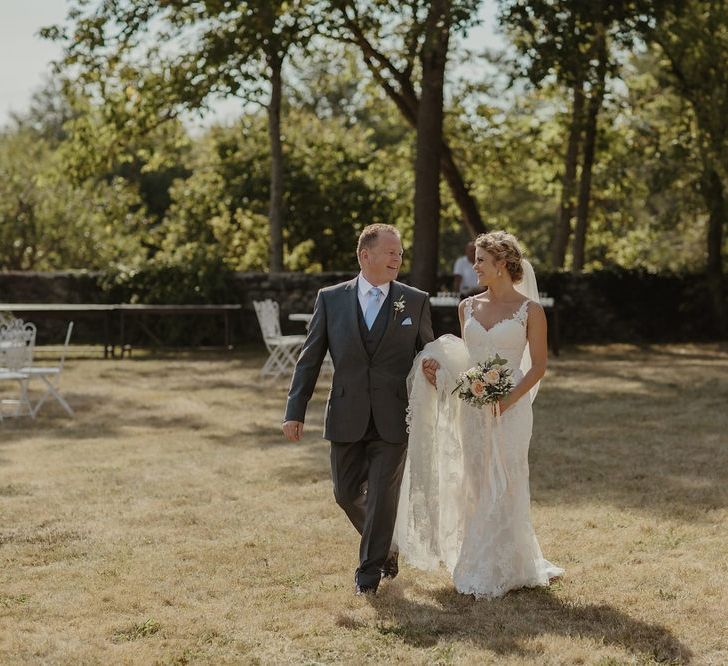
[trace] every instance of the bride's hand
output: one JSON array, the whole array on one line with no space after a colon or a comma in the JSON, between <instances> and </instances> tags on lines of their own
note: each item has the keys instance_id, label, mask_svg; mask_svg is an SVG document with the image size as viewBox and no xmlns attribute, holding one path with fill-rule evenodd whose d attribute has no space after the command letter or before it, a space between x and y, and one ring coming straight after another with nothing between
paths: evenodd
<instances>
[{"instance_id":1,"label":"bride's hand","mask_svg":"<svg viewBox=\"0 0 728 666\"><path fill-rule=\"evenodd\" d=\"M512 404L510 400L510 395L498 401L498 407L501 415L510 408Z\"/></svg>"},{"instance_id":2,"label":"bride's hand","mask_svg":"<svg viewBox=\"0 0 728 666\"><path fill-rule=\"evenodd\" d=\"M428 381L436 388L436 373L440 366L438 362L434 359L430 358L427 358L422 360L422 369L425 376Z\"/></svg>"}]
</instances>

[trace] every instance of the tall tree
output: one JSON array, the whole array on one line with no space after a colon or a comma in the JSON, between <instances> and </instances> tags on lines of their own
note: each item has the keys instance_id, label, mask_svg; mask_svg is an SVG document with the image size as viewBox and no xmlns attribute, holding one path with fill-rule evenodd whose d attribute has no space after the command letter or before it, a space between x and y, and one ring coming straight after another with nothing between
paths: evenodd
<instances>
[{"instance_id":1,"label":"tall tree","mask_svg":"<svg viewBox=\"0 0 728 666\"><path fill-rule=\"evenodd\" d=\"M67 133L63 126L73 118L74 111L61 82L55 78L49 77L41 88L32 95L30 105L25 113L10 113L15 128L31 130L35 135L48 141L52 146L56 146L66 138Z\"/></svg>"},{"instance_id":2,"label":"tall tree","mask_svg":"<svg viewBox=\"0 0 728 666\"><path fill-rule=\"evenodd\" d=\"M591 3L580 0L500 0L500 21L507 28L519 52L525 57L521 71L536 86L555 78L558 83L572 91L572 108L563 166L561 204L553 225L551 249L551 261L554 268L563 268L576 204L576 220L573 247L573 269L582 270L584 263L592 174L594 164L598 123L608 77L618 75L619 64L613 55L612 42L629 49L640 29L653 23L673 2L652 0L595 0ZM579 162L581 167L577 192L576 180Z\"/></svg>"},{"instance_id":3,"label":"tall tree","mask_svg":"<svg viewBox=\"0 0 728 666\"><path fill-rule=\"evenodd\" d=\"M286 131L287 163L285 178L285 200L289 212L286 224L286 270L313 272L351 269L352 248L362 227L369 222L398 222L406 236L411 232L411 211L402 224L403 212L397 209L412 190L411 166L403 156L398 162L396 154L399 144L390 150L376 148L366 127L356 124L347 127L339 118L319 118L309 111L292 108L288 112L289 127ZM268 235L264 215L266 192L265 185L270 158L267 142L267 120L262 113L251 114L240 119L247 129L242 133L237 125L213 128L195 140L190 165L192 175L172 186L172 204L157 234L162 251L171 263L181 264L197 261L222 262L236 271L266 270Z\"/></svg>"},{"instance_id":4,"label":"tall tree","mask_svg":"<svg viewBox=\"0 0 728 666\"><path fill-rule=\"evenodd\" d=\"M418 129L420 97L418 90L423 64L421 58L423 44L427 34L432 2L425 0L412 0L396 3L386 0L329 0L331 15L329 34L340 41L356 45L360 50L365 63L372 75L411 127ZM445 136L441 137L441 170L461 214L463 224L471 236L484 232L485 226L469 184L463 176L455 154ZM449 32L466 30L474 21L480 0L449 0L446 9L449 15Z\"/></svg>"},{"instance_id":5,"label":"tall tree","mask_svg":"<svg viewBox=\"0 0 728 666\"><path fill-rule=\"evenodd\" d=\"M583 117L585 100L584 83L579 79L572 84L572 105L568 139L564 160L563 173L561 181L561 192L559 212L553 231L550 252L551 265L555 268L563 268L565 261L567 248L570 236L576 194L577 170L583 131Z\"/></svg>"},{"instance_id":6,"label":"tall tree","mask_svg":"<svg viewBox=\"0 0 728 666\"><path fill-rule=\"evenodd\" d=\"M388 0L361 2L357 0L329 0L333 18L329 34L338 40L358 45L368 69L410 125L417 129L417 151L415 163L415 229L413 247L412 273L415 284L428 291L435 291L438 259L440 206L439 173L444 175L462 215L464 225L471 235L483 232L485 228L475 200L458 167L442 130L444 76L451 31L468 27L473 20L478 0L409 0L403 3L392 3Z\"/></svg>"},{"instance_id":7,"label":"tall tree","mask_svg":"<svg viewBox=\"0 0 728 666\"><path fill-rule=\"evenodd\" d=\"M443 116L443 89L450 32L451 10L449 0L431 0L425 27L425 33L420 55L422 70L421 92L417 115L417 130L415 172L415 199L414 244L417 249L412 266L412 280L415 285L434 294L437 285L440 214L440 171L442 148Z\"/></svg>"},{"instance_id":8,"label":"tall tree","mask_svg":"<svg viewBox=\"0 0 728 666\"><path fill-rule=\"evenodd\" d=\"M526 57L517 63L516 74L527 77L533 85L541 85L550 77L555 77L557 82L571 91L571 105L569 126L561 184L561 197L558 215L554 219L551 237L550 259L553 267L561 269L564 265L576 202L578 164L584 129L585 87L588 83L588 60L583 56L589 49L589 36L583 25L584 21L579 3L514 0L501 0L499 18L500 23L505 27L518 51Z\"/></svg>"},{"instance_id":9,"label":"tall tree","mask_svg":"<svg viewBox=\"0 0 728 666\"><path fill-rule=\"evenodd\" d=\"M91 93L105 101L124 90L144 105L145 114L136 113L132 119L124 114L115 120L121 127L142 119L148 125L162 122L183 110L203 111L212 96L238 96L243 100L260 102L268 94L269 135L271 155L269 218L270 226L270 270L283 270L283 158L281 131L282 71L285 59L294 47L306 44L314 29L315 15L308 0L249 0L233 3L210 0L144 0L133 2L74 0L68 15L74 29L70 32L62 27L47 28L43 34L66 44L63 65L80 70L81 79ZM112 109L116 114L125 107L117 105Z\"/></svg>"},{"instance_id":10,"label":"tall tree","mask_svg":"<svg viewBox=\"0 0 728 666\"><path fill-rule=\"evenodd\" d=\"M722 252L728 225L728 191L728 117L728 71L722 64L728 62L728 0L687 0L681 12L668 12L653 30L647 31L647 36L657 43L667 58L670 82L678 93L691 104L699 139L702 167L700 190L708 213L706 241L707 248L707 270L715 313L722 334L728 334L728 322L723 285L723 259Z\"/></svg>"},{"instance_id":11,"label":"tall tree","mask_svg":"<svg viewBox=\"0 0 728 666\"><path fill-rule=\"evenodd\" d=\"M146 212L134 187L120 178L99 182L76 183L69 175L60 150L54 150L51 142L38 135L46 128L34 126L37 118L34 112L27 123L23 122L17 130L0 134L0 270L108 269L112 265L136 266L144 257L141 235L135 232L144 225Z\"/></svg>"},{"instance_id":12,"label":"tall tree","mask_svg":"<svg viewBox=\"0 0 728 666\"><path fill-rule=\"evenodd\" d=\"M572 255L572 269L579 272L583 269L585 261L585 253L592 180L592 174L595 157L598 119L604 97L608 59L608 49L605 25L599 20L596 26L596 33L594 43L593 56L596 62L595 73L591 86L584 125L583 147L577 206Z\"/></svg>"}]
</instances>

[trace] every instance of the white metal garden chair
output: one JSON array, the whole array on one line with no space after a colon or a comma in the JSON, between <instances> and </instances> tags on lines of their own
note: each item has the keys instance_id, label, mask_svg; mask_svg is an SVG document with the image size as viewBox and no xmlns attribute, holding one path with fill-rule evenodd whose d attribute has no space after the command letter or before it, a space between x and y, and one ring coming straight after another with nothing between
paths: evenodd
<instances>
[{"instance_id":1,"label":"white metal garden chair","mask_svg":"<svg viewBox=\"0 0 728 666\"><path fill-rule=\"evenodd\" d=\"M294 369L298 354L306 339L306 335L281 335L279 304L270 299L262 301L254 301L254 307L269 356L260 372L261 376L276 379L282 376L289 375Z\"/></svg>"},{"instance_id":2,"label":"white metal garden chair","mask_svg":"<svg viewBox=\"0 0 728 666\"><path fill-rule=\"evenodd\" d=\"M73 329L73 322L70 322L68 326L66 336L58 366L35 366L31 365L21 368L20 372L27 374L29 379L36 378L40 378L43 382L45 391L33 408L32 415L35 416L42 405L50 398L55 399L66 412L69 416L73 417L74 413L72 409L60 392L60 378L64 367L65 359Z\"/></svg>"},{"instance_id":3,"label":"white metal garden chair","mask_svg":"<svg viewBox=\"0 0 728 666\"><path fill-rule=\"evenodd\" d=\"M0 381L18 383L18 398L0 399L0 419L3 418L5 405L15 405L15 416L21 415L24 411L34 419L34 413L27 392L27 387L29 376L23 369L31 365L35 346L36 330L35 324L27 323L20 319L10 319L0 325Z\"/></svg>"}]
</instances>

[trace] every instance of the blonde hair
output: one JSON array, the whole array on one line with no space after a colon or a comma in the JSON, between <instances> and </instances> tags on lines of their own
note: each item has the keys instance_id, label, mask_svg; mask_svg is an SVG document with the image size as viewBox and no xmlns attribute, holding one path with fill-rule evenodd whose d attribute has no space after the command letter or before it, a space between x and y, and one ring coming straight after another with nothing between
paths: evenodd
<instances>
[{"instance_id":1,"label":"blonde hair","mask_svg":"<svg viewBox=\"0 0 728 666\"><path fill-rule=\"evenodd\" d=\"M379 237L379 233L390 233L394 235L398 238L401 238L400 233L396 227L392 225L380 223L376 223L367 226L363 229L359 237L357 247L357 257L361 252L362 250L371 248L375 243Z\"/></svg>"},{"instance_id":2,"label":"blonde hair","mask_svg":"<svg viewBox=\"0 0 728 666\"><path fill-rule=\"evenodd\" d=\"M475 241L476 247L483 249L494 257L497 261L501 260L505 261L505 267L514 283L520 282L523 277L523 271L522 262L523 254L515 236L504 231L495 231L479 235Z\"/></svg>"}]
</instances>

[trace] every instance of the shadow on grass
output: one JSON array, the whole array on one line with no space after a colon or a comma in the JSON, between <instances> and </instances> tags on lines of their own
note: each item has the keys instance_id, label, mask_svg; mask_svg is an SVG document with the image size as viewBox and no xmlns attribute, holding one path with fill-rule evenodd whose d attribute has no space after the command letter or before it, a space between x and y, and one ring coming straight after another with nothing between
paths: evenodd
<instances>
[{"instance_id":1,"label":"shadow on grass","mask_svg":"<svg viewBox=\"0 0 728 666\"><path fill-rule=\"evenodd\" d=\"M158 367L147 367L144 362L139 363L133 362L101 370L98 375L99 379L119 384L137 385L140 380L152 380L159 379L164 385L177 391L184 391L192 394L203 389L228 389L236 391L254 390L259 392L263 387L272 390L280 390L283 385L263 385L251 368L236 361L225 363L217 362L173 362L162 370ZM222 373L236 373L232 379L220 377Z\"/></svg>"},{"instance_id":2,"label":"shadow on grass","mask_svg":"<svg viewBox=\"0 0 728 666\"><path fill-rule=\"evenodd\" d=\"M668 361L705 361L711 363L718 361L728 362L728 343L705 343L698 346L690 343L670 345L632 344L616 345L587 345L568 347L559 359L566 362L573 361L580 362L596 359L607 359L621 361L633 361L636 355L648 356L661 362Z\"/></svg>"},{"instance_id":3,"label":"shadow on grass","mask_svg":"<svg viewBox=\"0 0 728 666\"><path fill-rule=\"evenodd\" d=\"M645 509L670 517L704 521L707 512L728 506L728 460L724 454L728 420L722 410L714 409L713 404L726 389L703 390L686 406L677 386L658 395L653 391L640 395L623 395L601 391L582 392L562 387L544 391L535 410L534 434L529 454L532 496L537 501L552 505L570 505L584 501L610 503L616 506ZM569 405L565 412L561 405Z\"/></svg>"},{"instance_id":4,"label":"shadow on grass","mask_svg":"<svg viewBox=\"0 0 728 666\"><path fill-rule=\"evenodd\" d=\"M278 468L275 473L277 478L284 483L294 485L312 484L331 480L331 473L328 464L321 463L315 469L312 465L303 467L296 465L289 465Z\"/></svg>"},{"instance_id":5,"label":"shadow on grass","mask_svg":"<svg viewBox=\"0 0 728 666\"><path fill-rule=\"evenodd\" d=\"M63 395L73 407L76 417L70 417L56 404L50 401L42 409L35 419L25 416L4 420L0 427L0 444L9 444L32 437L41 437L51 440L78 440L106 438L111 439L124 439L128 434L127 427L146 428L154 430L167 430L171 429L189 432L198 432L210 426L208 420L191 414L174 414L166 415L158 411L155 406L143 405L136 401L116 398L112 403L104 402L103 398L74 392L63 391Z\"/></svg>"},{"instance_id":6,"label":"shadow on grass","mask_svg":"<svg viewBox=\"0 0 728 666\"><path fill-rule=\"evenodd\" d=\"M462 641L505 656L512 655L538 659L539 653L525 645L526 641L547 635L587 638L626 650L638 658L681 664L689 664L693 653L665 627L645 622L605 604L582 604L558 598L551 590L540 588L513 592L500 599L489 601L458 594L453 588L445 587L433 594L436 604L430 605L416 602L403 597L401 587L391 586L389 591L367 599L380 616L379 632L397 635L402 641L415 647L432 647L443 639ZM340 618L339 626L347 626L348 618Z\"/></svg>"}]
</instances>

